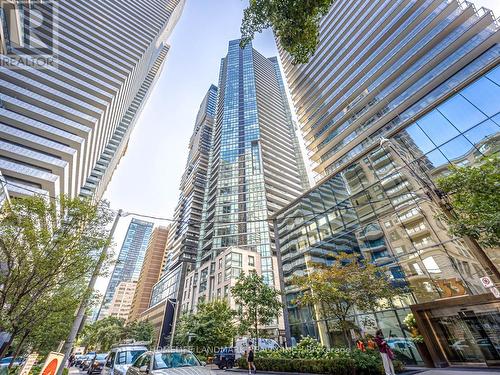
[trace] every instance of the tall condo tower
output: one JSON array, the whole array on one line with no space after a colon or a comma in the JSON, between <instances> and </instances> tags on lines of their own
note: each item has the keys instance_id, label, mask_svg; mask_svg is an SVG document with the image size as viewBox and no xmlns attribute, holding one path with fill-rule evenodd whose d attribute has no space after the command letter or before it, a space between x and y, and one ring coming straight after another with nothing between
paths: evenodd
<instances>
[{"instance_id":1,"label":"tall condo tower","mask_svg":"<svg viewBox=\"0 0 500 375\"><path fill-rule=\"evenodd\" d=\"M276 285L278 279L273 233L267 218L301 194L308 178L301 178L299 165L303 165L302 159L276 59L264 57L249 45L241 49L239 40L229 41L228 54L221 62L217 113L210 156L209 177L205 195L196 273L198 273L196 293L186 296L192 303L183 307L190 310L201 298L206 300L226 296L231 280L235 280L244 268L241 260L246 258L269 285ZM215 262L224 252L234 252L234 262L228 261L225 277L218 276L221 272ZM186 283L193 283L192 274Z\"/></svg>"},{"instance_id":2,"label":"tall condo tower","mask_svg":"<svg viewBox=\"0 0 500 375\"><path fill-rule=\"evenodd\" d=\"M403 1L351 1L337 0L320 23L319 45L316 53L307 64L293 66L290 57L281 49L280 55L309 153L321 181L275 216L276 235L279 239L288 326L286 330L289 343L306 336L314 336L329 346L336 346L345 339L313 306L297 306L294 302L299 292L292 278L298 273L309 273L319 262L328 267L339 252L354 253L381 267L395 286L403 286L412 293L401 292L401 298L389 308L378 311L352 311L351 319L365 333L375 335L375 327L382 329L385 336L410 341L404 319L412 312L435 367L466 363L500 364L500 351L495 347L499 332L489 323L500 319L496 289L486 289L483 276L489 275L494 281L500 260L500 252L493 248L483 249L469 237L458 237L451 234L444 218L449 214L450 206L435 183L436 179L451 172L448 167L477 165L500 151L500 27L491 11L477 8L470 2L449 0ZM395 344L395 349L407 363L421 363L429 358L421 348ZM455 349L458 341L468 343L466 351ZM366 316L373 321L375 325L367 323Z\"/></svg>"},{"instance_id":3,"label":"tall condo tower","mask_svg":"<svg viewBox=\"0 0 500 375\"><path fill-rule=\"evenodd\" d=\"M0 144L0 170L5 179L8 190L12 196L40 193L56 197L62 193L72 197L80 195L101 197L126 147L133 127L161 71L169 48L166 41L181 14L185 0L129 1L108 0L22 1L0 0ZM50 46L54 61L41 67L19 64L20 56L37 50L28 50L31 38ZM39 21L37 27L27 27L36 23L30 21Z\"/></svg>"},{"instance_id":4,"label":"tall condo tower","mask_svg":"<svg viewBox=\"0 0 500 375\"><path fill-rule=\"evenodd\" d=\"M149 243L145 253L144 260L131 305L131 310L127 320L132 321L136 321L140 314L148 308L151 297L151 292L154 285L158 280L160 276L162 268L165 262L166 254L166 245L168 238L170 227L159 226L154 229L150 237Z\"/></svg>"},{"instance_id":5,"label":"tall condo tower","mask_svg":"<svg viewBox=\"0 0 500 375\"><path fill-rule=\"evenodd\" d=\"M208 163L215 117L218 88L211 84L201 103L196 118L193 132L189 142L189 152L185 170L181 178L179 199L174 214L174 221L170 228L166 249L164 266L159 280L152 288L151 298L149 307L139 319L154 321L157 333L158 344L162 346L167 345L174 314L174 307L179 299L181 291L180 286L184 279L186 272L192 268L196 259L205 188L206 187Z\"/></svg>"},{"instance_id":6,"label":"tall condo tower","mask_svg":"<svg viewBox=\"0 0 500 375\"><path fill-rule=\"evenodd\" d=\"M98 315L98 320L107 316L109 308L117 288L121 282L138 282L146 252L154 224L151 222L144 221L133 218L130 223L119 253L118 258L113 271L104 296ZM133 302L131 297L130 302Z\"/></svg>"},{"instance_id":7,"label":"tall condo tower","mask_svg":"<svg viewBox=\"0 0 500 375\"><path fill-rule=\"evenodd\" d=\"M280 48L280 57L308 150L315 172L322 176L332 174L360 156L376 143L381 135L388 136L420 114L424 113L448 96L453 90L462 86L492 66L498 65L498 26L491 12L482 8L477 11L471 2L435 0L429 1L356 1L335 1L329 13L320 21L320 39L317 51L307 64L293 65L290 56ZM437 90L431 97L425 96L458 72L454 79L448 83L448 89Z\"/></svg>"}]
</instances>

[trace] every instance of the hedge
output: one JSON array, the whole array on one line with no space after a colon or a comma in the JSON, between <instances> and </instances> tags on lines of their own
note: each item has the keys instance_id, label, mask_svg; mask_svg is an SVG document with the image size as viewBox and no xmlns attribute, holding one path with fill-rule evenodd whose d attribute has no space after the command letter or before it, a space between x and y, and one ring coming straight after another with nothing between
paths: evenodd
<instances>
[{"instance_id":1,"label":"hedge","mask_svg":"<svg viewBox=\"0 0 500 375\"><path fill-rule=\"evenodd\" d=\"M327 374L336 375L383 375L384 371L381 362L372 363L368 365L365 363L361 364L351 358L319 359L294 359L272 358L261 358L255 357L255 365L258 371L264 371L290 372L303 373ZM248 369L248 364L245 358L240 358L237 362L238 367ZM400 372L404 370L404 365L399 361L394 361L395 368L396 372Z\"/></svg>"}]
</instances>

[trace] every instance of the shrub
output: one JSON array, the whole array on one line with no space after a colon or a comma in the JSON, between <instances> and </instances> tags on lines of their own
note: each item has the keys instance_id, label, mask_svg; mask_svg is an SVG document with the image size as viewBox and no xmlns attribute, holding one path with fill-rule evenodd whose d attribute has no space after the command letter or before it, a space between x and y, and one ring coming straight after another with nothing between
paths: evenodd
<instances>
[{"instance_id":1,"label":"shrub","mask_svg":"<svg viewBox=\"0 0 500 375\"><path fill-rule=\"evenodd\" d=\"M328 349L311 339L295 347L279 350L264 350L256 352L255 364L257 369L261 371L269 371L326 374L343 375L383 375L384 373L381 357L379 352L375 350L360 351L356 349L351 351L345 348L336 348ZM404 371L404 364L398 360L394 360L394 367L397 373ZM241 368L249 368L245 358L240 358L235 365Z\"/></svg>"},{"instance_id":2,"label":"shrub","mask_svg":"<svg viewBox=\"0 0 500 375\"><path fill-rule=\"evenodd\" d=\"M292 372L301 373L329 374L336 375L383 375L384 373L381 361L374 362L372 366L357 363L355 359L349 358L323 359L290 359L268 358L255 358L255 363L257 370L262 371ZM248 364L245 358L240 358L237 362L237 366L244 369L248 368ZM395 362L396 371L401 372L401 366L396 366Z\"/></svg>"}]
</instances>

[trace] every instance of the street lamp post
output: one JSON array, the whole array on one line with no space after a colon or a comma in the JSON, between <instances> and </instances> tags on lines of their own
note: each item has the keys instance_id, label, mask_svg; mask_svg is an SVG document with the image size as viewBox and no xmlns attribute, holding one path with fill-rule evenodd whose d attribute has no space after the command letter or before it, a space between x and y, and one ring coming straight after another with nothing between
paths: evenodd
<instances>
[{"instance_id":1,"label":"street lamp post","mask_svg":"<svg viewBox=\"0 0 500 375\"><path fill-rule=\"evenodd\" d=\"M120 209L117 213L108 237L108 244L104 246L99 256L99 258L89 282L83 299L81 302L77 312L70 332L67 339L64 344L62 351L64 355L63 365L59 369L57 375L62 375L63 369L68 360L77 335L83 322L88 301L94 290L97 279L100 275L103 264L108 254L109 246L111 242L119 220L122 217L128 215Z\"/></svg>"}]
</instances>

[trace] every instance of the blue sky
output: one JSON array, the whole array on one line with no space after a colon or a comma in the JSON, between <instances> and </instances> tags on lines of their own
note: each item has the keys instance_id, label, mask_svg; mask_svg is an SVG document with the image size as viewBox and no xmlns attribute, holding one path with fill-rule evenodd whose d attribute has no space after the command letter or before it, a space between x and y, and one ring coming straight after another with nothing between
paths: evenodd
<instances>
[{"instance_id":1,"label":"blue sky","mask_svg":"<svg viewBox=\"0 0 500 375\"><path fill-rule=\"evenodd\" d=\"M186 163L188 142L191 135L199 106L211 83L217 84L220 59L226 55L229 40L240 38L239 30L242 16L247 2L239 0L187 0L183 13L169 40L171 46L164 69L152 93L132 134L127 151L114 174L104 197L110 201L113 208L163 217L172 217L179 194L179 183ZM277 54L272 32L268 31L258 36L252 45L265 56L270 57ZM118 251L128 226L131 216L120 220L115 237L115 250ZM102 291L106 284L104 280L100 280L97 287Z\"/></svg>"},{"instance_id":2,"label":"blue sky","mask_svg":"<svg viewBox=\"0 0 500 375\"><path fill-rule=\"evenodd\" d=\"M217 84L220 60L227 52L228 40L240 38L239 30L243 11L248 1L236 0L187 0L182 16L174 30L169 42L171 46L164 69L152 93L132 134L127 151L116 171L104 197L110 201L113 208L163 217L172 217L179 194L179 183L186 161L188 144L199 105L211 83ZM275 56L277 52L272 33L268 30L255 39L253 47L267 57ZM115 235L115 243L121 244L131 217L121 219ZM500 16L500 0L474 0L473 3L493 9L496 16ZM98 283L98 290L104 290L106 283L102 278Z\"/></svg>"}]
</instances>

